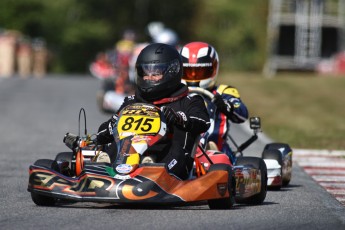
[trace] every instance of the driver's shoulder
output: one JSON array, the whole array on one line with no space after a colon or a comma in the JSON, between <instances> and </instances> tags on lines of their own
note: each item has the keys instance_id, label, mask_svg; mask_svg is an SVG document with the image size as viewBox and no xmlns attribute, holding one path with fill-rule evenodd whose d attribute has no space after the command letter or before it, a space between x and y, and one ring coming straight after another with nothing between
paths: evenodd
<instances>
[{"instance_id":1,"label":"driver's shoulder","mask_svg":"<svg viewBox=\"0 0 345 230\"><path fill-rule=\"evenodd\" d=\"M190 94L183 98L185 101L192 103L192 102L199 101L203 102L204 100L202 96L198 94Z\"/></svg>"},{"instance_id":2,"label":"driver's shoulder","mask_svg":"<svg viewBox=\"0 0 345 230\"><path fill-rule=\"evenodd\" d=\"M240 94L236 87L228 85L226 85L222 84L218 86L216 91L221 95L229 95L233 97L240 98Z\"/></svg>"}]
</instances>

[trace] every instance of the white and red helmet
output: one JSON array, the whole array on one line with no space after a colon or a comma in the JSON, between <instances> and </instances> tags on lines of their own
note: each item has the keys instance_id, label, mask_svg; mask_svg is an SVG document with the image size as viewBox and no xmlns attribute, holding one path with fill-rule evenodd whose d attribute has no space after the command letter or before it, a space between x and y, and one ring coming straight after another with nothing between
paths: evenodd
<instances>
[{"instance_id":1,"label":"white and red helmet","mask_svg":"<svg viewBox=\"0 0 345 230\"><path fill-rule=\"evenodd\" d=\"M189 86L196 86L201 87L207 89L211 88L215 85L217 76L218 75L219 61L218 55L215 49L210 45L204 42L191 42L182 47L180 53L182 58L183 64L183 71L182 82Z\"/></svg>"}]
</instances>

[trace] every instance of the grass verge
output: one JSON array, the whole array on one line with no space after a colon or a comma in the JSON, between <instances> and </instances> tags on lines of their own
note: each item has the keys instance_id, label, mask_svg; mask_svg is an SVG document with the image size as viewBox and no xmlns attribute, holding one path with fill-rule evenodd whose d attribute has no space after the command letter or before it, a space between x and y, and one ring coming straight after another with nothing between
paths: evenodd
<instances>
[{"instance_id":1,"label":"grass verge","mask_svg":"<svg viewBox=\"0 0 345 230\"><path fill-rule=\"evenodd\" d=\"M273 78L264 78L261 74L249 73L224 73L218 77L218 83L228 84L237 87L241 95L242 100L247 106L251 116L260 116L262 120L262 130L270 137L275 140L288 143L294 148L326 149L339 150L345 149L345 77L334 77L318 76L314 74L302 74L288 73L280 74Z\"/></svg>"}]
</instances>

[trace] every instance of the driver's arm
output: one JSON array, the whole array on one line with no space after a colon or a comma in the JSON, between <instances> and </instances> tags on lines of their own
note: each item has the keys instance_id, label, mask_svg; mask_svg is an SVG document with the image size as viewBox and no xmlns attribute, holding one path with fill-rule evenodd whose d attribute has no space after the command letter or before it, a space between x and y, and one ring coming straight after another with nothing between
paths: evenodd
<instances>
[{"instance_id":1,"label":"driver's arm","mask_svg":"<svg viewBox=\"0 0 345 230\"><path fill-rule=\"evenodd\" d=\"M210 126L210 120L208 112L204 101L201 96L197 95L191 97L190 96L186 97L182 106L185 108L185 115L186 113L188 119L188 123L185 128L185 130L196 134L200 134L207 131Z\"/></svg>"},{"instance_id":2,"label":"driver's arm","mask_svg":"<svg viewBox=\"0 0 345 230\"><path fill-rule=\"evenodd\" d=\"M237 123L242 123L248 119L249 114L246 106L242 101L240 97L240 95L236 88L232 87L225 89L221 95L224 101L232 107L232 112L229 114L227 114L227 118L231 120L232 122Z\"/></svg>"}]
</instances>

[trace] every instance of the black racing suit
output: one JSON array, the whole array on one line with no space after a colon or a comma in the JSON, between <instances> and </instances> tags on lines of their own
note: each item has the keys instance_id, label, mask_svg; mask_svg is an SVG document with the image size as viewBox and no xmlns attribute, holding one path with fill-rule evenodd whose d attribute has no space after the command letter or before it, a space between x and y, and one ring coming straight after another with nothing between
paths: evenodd
<instances>
[{"instance_id":1,"label":"black racing suit","mask_svg":"<svg viewBox=\"0 0 345 230\"><path fill-rule=\"evenodd\" d=\"M170 172L182 179L185 179L188 175L189 170L192 168L193 160L191 157L191 153L195 143L201 133L206 132L210 125L209 116L203 100L200 96L188 97L188 87L181 83L179 87L170 97L161 99L158 101L150 102L158 107L169 106L176 112L182 111L187 117L187 125L183 127L176 125L170 129L172 134L171 137L159 142L155 145L153 151L151 148L150 152L157 151L157 156L161 156L156 161L166 164ZM114 138L109 131L116 124L116 119L114 115L111 119L101 124L97 137L99 143L104 144L114 142ZM120 108L119 111L127 105L135 103L150 103L144 100L140 95L139 91L137 90L134 96L129 96L125 98L124 102ZM112 160L115 157L111 155L117 151L113 148L111 153L108 152Z\"/></svg>"}]
</instances>

